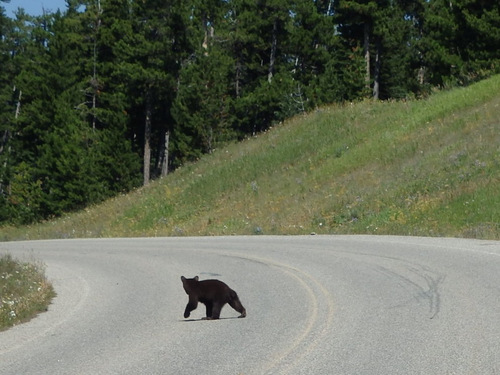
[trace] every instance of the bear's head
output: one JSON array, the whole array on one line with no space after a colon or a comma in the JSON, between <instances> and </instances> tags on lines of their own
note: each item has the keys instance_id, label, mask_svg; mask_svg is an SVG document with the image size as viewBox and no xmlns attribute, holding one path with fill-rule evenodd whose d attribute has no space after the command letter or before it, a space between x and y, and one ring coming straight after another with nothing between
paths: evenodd
<instances>
[{"instance_id":1,"label":"bear's head","mask_svg":"<svg viewBox=\"0 0 500 375\"><path fill-rule=\"evenodd\" d=\"M191 291L195 288L196 284L199 280L199 277L197 276L193 277L195 278L188 279L183 276L181 276L181 278L185 292L189 295Z\"/></svg>"}]
</instances>

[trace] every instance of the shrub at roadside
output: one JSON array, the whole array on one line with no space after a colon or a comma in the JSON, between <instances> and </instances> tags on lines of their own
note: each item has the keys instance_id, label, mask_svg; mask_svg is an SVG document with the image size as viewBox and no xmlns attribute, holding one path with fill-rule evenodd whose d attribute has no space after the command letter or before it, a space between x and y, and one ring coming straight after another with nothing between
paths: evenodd
<instances>
[{"instance_id":1,"label":"shrub at roadside","mask_svg":"<svg viewBox=\"0 0 500 375\"><path fill-rule=\"evenodd\" d=\"M0 255L0 331L17 324L29 320L35 316L40 312L46 311L51 300L56 294L50 282L45 278L44 265L39 262L22 262L15 259L9 254Z\"/></svg>"}]
</instances>

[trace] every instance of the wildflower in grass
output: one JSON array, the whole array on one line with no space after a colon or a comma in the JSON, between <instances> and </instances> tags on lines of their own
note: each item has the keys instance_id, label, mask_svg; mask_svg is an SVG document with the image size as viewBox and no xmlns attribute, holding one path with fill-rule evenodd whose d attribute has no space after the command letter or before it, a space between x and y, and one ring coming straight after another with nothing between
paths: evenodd
<instances>
[{"instance_id":1,"label":"wildflower in grass","mask_svg":"<svg viewBox=\"0 0 500 375\"><path fill-rule=\"evenodd\" d=\"M252 191L254 191L256 194L258 191L258 186L256 181L252 181L251 183L251 187Z\"/></svg>"},{"instance_id":2,"label":"wildflower in grass","mask_svg":"<svg viewBox=\"0 0 500 375\"><path fill-rule=\"evenodd\" d=\"M34 264L16 261L9 255L0 256L0 330L7 328L20 322L25 321L35 316L38 312L45 311L52 298L55 294L51 284L47 282L43 273L43 266L39 264Z\"/></svg>"}]
</instances>

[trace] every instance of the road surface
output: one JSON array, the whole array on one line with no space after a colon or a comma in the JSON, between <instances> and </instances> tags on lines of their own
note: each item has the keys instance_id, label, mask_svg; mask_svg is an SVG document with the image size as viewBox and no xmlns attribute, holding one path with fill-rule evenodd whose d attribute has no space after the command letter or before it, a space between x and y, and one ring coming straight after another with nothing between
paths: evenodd
<instances>
[{"instance_id":1,"label":"road surface","mask_svg":"<svg viewBox=\"0 0 500 375\"><path fill-rule=\"evenodd\" d=\"M0 252L9 251L13 256L40 259L48 266L46 272L58 294L48 311L29 322L0 333L0 374L204 374L357 374L500 374L500 242L458 239L368 236L254 236L238 237L66 240L0 243ZM246 319L237 319L238 313L226 304L218 321L202 321L204 306L200 305L187 320L182 317L187 299L180 280L181 276L221 279L237 291L248 314Z\"/></svg>"}]
</instances>

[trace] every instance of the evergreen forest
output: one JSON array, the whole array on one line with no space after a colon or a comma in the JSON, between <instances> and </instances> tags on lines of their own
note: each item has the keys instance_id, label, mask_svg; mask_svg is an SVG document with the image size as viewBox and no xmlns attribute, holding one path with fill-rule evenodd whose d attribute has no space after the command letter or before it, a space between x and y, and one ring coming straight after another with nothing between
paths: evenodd
<instances>
[{"instance_id":1,"label":"evergreen forest","mask_svg":"<svg viewBox=\"0 0 500 375\"><path fill-rule=\"evenodd\" d=\"M329 104L370 98L374 100L408 100L428 96L433 90L469 84L500 72L500 2L488 0L67 0L66 10L32 16L19 9L14 19L7 16L0 0L0 223L18 225L31 223L82 208L148 183L226 144L264 131L287 118Z\"/></svg>"}]
</instances>

